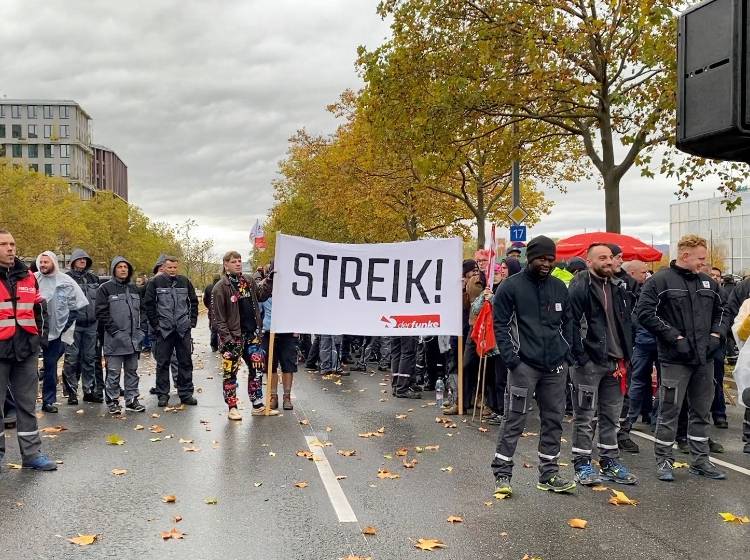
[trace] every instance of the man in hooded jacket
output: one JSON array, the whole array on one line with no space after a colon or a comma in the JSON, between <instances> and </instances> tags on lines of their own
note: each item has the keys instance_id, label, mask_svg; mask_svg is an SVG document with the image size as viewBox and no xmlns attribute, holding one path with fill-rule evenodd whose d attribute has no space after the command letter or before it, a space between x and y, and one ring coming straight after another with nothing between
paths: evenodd
<instances>
[{"instance_id":1,"label":"man in hooded jacket","mask_svg":"<svg viewBox=\"0 0 750 560\"><path fill-rule=\"evenodd\" d=\"M55 406L57 383L57 367L59 360L65 352L65 345L74 341L72 334L66 334L70 327L74 325L77 319L78 311L88 306L88 300L78 284L69 276L60 271L56 255L50 251L46 251L37 256L36 263L38 271L35 275L37 279L41 296L47 301L49 324L48 344L43 353L43 398L42 411L50 413L57 413L59 409Z\"/></svg>"},{"instance_id":2,"label":"man in hooded jacket","mask_svg":"<svg viewBox=\"0 0 750 560\"><path fill-rule=\"evenodd\" d=\"M67 389L69 405L78 405L77 389L79 376L82 380L83 398L84 402L103 403L104 380L102 376L97 374L95 365L96 355L97 324L95 311L96 293L99 286L99 278L91 272L92 260L88 254L82 249L75 249L71 255L70 268L68 275L78 284L88 301L88 305L79 311L76 319L73 344L69 344L66 350L63 371L63 380Z\"/></svg>"},{"instance_id":3,"label":"man in hooded jacket","mask_svg":"<svg viewBox=\"0 0 750 560\"><path fill-rule=\"evenodd\" d=\"M124 369L124 386L126 409L135 412L143 412L146 408L138 402L139 391L138 386L139 380L137 372L140 345L144 335L142 327L143 317L140 298L134 285L130 282L133 272L133 267L124 257L118 256L113 259L111 266L112 278L100 286L97 292L96 305L96 317L104 330L103 352L106 360L106 376L105 389L110 414L119 415L122 410L119 403L120 391L120 374Z\"/></svg>"}]
</instances>

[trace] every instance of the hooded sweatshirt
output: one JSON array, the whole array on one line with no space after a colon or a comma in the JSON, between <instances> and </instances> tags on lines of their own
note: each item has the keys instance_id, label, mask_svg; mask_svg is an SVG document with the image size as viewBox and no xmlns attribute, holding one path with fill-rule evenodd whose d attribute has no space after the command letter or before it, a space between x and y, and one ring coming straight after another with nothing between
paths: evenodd
<instances>
[{"instance_id":1,"label":"hooded sweatshirt","mask_svg":"<svg viewBox=\"0 0 750 560\"><path fill-rule=\"evenodd\" d=\"M81 328L86 328L95 326L96 322L95 310L96 294L99 284L98 276L89 271L92 265L92 260L88 254L82 249L75 249L70 257L71 269L66 273L79 285L89 302L86 308L79 311L76 321L76 329ZM85 259L86 264L83 271L78 271L73 268L73 263L80 259Z\"/></svg>"},{"instance_id":2,"label":"hooded sweatshirt","mask_svg":"<svg viewBox=\"0 0 750 560\"><path fill-rule=\"evenodd\" d=\"M105 356L112 355L128 355L138 352L144 336L142 321L144 316L141 307L141 301L135 286L130 282L133 272L133 266L123 257L119 256L112 259L111 270L111 279L101 285L97 291L96 306L96 317L104 331L103 352ZM128 276L122 280L116 278L115 273L116 265L125 262L128 267Z\"/></svg>"},{"instance_id":3,"label":"hooded sweatshirt","mask_svg":"<svg viewBox=\"0 0 750 560\"><path fill-rule=\"evenodd\" d=\"M59 270L56 255L50 251L46 251L37 256L36 263L38 270L35 274L39 287L41 296L46 300L49 324L49 340L57 339L75 322L78 310L86 307L89 303L80 287L72 278ZM40 262L42 255L50 258L54 265L52 271L47 274L41 272Z\"/></svg>"}]
</instances>

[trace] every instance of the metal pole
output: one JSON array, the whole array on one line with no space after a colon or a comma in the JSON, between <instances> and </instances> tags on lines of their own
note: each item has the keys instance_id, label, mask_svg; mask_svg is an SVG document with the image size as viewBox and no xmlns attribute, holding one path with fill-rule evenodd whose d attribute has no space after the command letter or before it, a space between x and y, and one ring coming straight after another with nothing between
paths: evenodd
<instances>
[{"instance_id":1,"label":"metal pole","mask_svg":"<svg viewBox=\"0 0 750 560\"><path fill-rule=\"evenodd\" d=\"M512 204L513 208L519 207L521 202L520 179L520 164L519 160L514 160L512 164Z\"/></svg>"}]
</instances>

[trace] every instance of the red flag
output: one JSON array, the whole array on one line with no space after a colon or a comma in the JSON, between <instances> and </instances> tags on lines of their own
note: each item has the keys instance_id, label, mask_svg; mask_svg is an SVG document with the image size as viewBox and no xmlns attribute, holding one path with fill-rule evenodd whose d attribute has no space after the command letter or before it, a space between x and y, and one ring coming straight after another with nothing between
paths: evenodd
<instances>
[{"instance_id":1,"label":"red flag","mask_svg":"<svg viewBox=\"0 0 750 560\"><path fill-rule=\"evenodd\" d=\"M480 357L491 351L496 345L493 322L493 312L491 303L485 300L477 317L471 332L471 339L475 342L477 353Z\"/></svg>"}]
</instances>

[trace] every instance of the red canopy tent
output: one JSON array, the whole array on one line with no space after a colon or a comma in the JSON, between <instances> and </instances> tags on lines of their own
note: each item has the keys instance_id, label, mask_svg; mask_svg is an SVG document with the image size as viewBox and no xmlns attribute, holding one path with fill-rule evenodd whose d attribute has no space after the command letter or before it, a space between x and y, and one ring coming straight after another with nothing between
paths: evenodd
<instances>
[{"instance_id":1,"label":"red canopy tent","mask_svg":"<svg viewBox=\"0 0 750 560\"><path fill-rule=\"evenodd\" d=\"M585 257L589 246L594 243L608 243L615 244L621 247L623 251L623 257L624 261L639 260L646 262L653 262L661 260L662 256L661 252L633 237L625 235L607 232L591 232L573 236L557 241L557 259L565 261L575 257Z\"/></svg>"}]
</instances>

